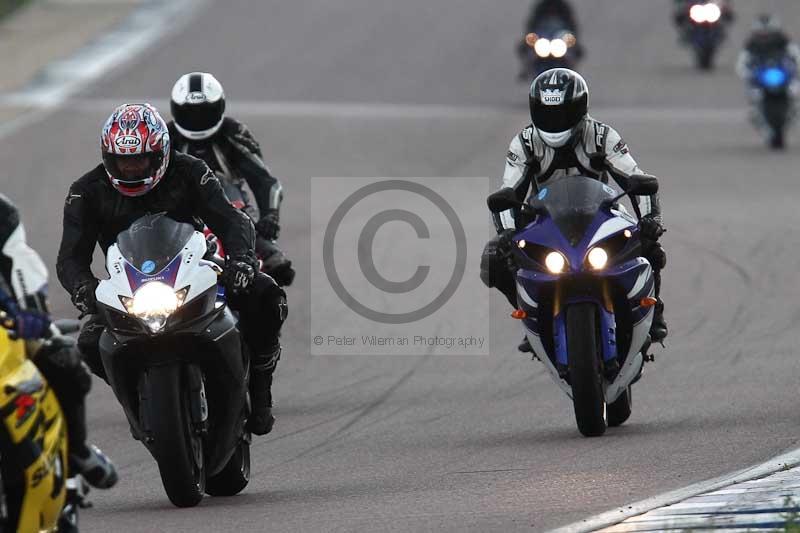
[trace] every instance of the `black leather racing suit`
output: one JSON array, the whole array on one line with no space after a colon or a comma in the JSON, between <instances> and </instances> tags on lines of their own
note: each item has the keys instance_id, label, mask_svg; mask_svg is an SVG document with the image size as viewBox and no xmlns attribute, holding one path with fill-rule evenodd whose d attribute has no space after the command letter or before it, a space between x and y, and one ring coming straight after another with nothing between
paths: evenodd
<instances>
[{"instance_id":1,"label":"black leather racing suit","mask_svg":"<svg viewBox=\"0 0 800 533\"><path fill-rule=\"evenodd\" d=\"M230 117L225 117L219 130L208 139L198 140L186 139L177 129L171 120L168 125L171 140L175 149L203 160L218 176L228 197L233 201L239 198L243 203L245 212L256 222L269 216L277 223L279 219L279 211L283 195L281 183L270 171L264 162L260 146L245 125ZM263 271L273 277L282 286L292 284L294 272L288 259L278 246L274 235L267 235L257 230L261 225L257 224L256 251L264 263ZM253 205L245 189L245 184L252 191L256 206Z\"/></svg>"},{"instance_id":2,"label":"black leather racing suit","mask_svg":"<svg viewBox=\"0 0 800 533\"><path fill-rule=\"evenodd\" d=\"M245 256L253 257L255 232L252 222L245 214L230 204L217 177L203 161L188 155L172 152L169 166L160 183L147 194L136 197L126 197L113 189L102 163L72 184L65 202L62 240L57 261L57 274L64 288L71 294L84 284L91 284L93 292L97 282L90 268L95 243L99 244L104 254L120 233L145 214L164 212L176 221L189 223L201 231L204 223L223 240L228 257ZM239 324L252 355L252 368L262 372L270 378L280 355L279 332L286 315L285 293L270 276L258 272L252 284L245 293L237 295L229 293L228 302L239 314ZM78 345L86 361L94 373L105 378L98 345L104 326L99 315L94 315L85 325L78 339Z\"/></svg>"},{"instance_id":3,"label":"black leather racing suit","mask_svg":"<svg viewBox=\"0 0 800 533\"><path fill-rule=\"evenodd\" d=\"M43 343L28 343L27 348L32 360L43 374L57 395L66 419L69 450L82 456L87 454L86 441L87 435L85 405L85 398L91 387L91 376L86 366L82 364L74 346L74 340L68 337L56 336ZM48 274L47 269L39 254L26 243L25 230L16 207L6 196L0 195L0 289L14 298L21 309L49 314L47 306L47 291Z\"/></svg>"}]
</instances>

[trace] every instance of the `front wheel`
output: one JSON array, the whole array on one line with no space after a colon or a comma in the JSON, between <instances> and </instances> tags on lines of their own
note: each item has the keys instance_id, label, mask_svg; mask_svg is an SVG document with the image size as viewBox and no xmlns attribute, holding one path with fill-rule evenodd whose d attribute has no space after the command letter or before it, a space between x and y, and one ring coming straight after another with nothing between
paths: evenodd
<instances>
[{"instance_id":1,"label":"front wheel","mask_svg":"<svg viewBox=\"0 0 800 533\"><path fill-rule=\"evenodd\" d=\"M630 385L617 399L608 406L608 425L611 427L621 426L631 415L632 401L632 388Z\"/></svg>"},{"instance_id":2,"label":"front wheel","mask_svg":"<svg viewBox=\"0 0 800 533\"><path fill-rule=\"evenodd\" d=\"M220 472L207 480L205 489L207 494L214 496L232 496L238 494L248 485L250 477L250 446L249 437L240 440L234 453Z\"/></svg>"},{"instance_id":3,"label":"front wheel","mask_svg":"<svg viewBox=\"0 0 800 533\"><path fill-rule=\"evenodd\" d=\"M714 65L714 49L710 47L703 47L698 49L696 53L697 57L697 65L700 70L709 71L713 69Z\"/></svg>"},{"instance_id":4,"label":"front wheel","mask_svg":"<svg viewBox=\"0 0 800 533\"><path fill-rule=\"evenodd\" d=\"M589 437L603 435L608 424L606 403L602 383L602 374L600 370L596 310L593 304L584 303L571 306L566 310L566 324L568 365L575 415L578 428L583 435Z\"/></svg>"},{"instance_id":5,"label":"front wheel","mask_svg":"<svg viewBox=\"0 0 800 533\"><path fill-rule=\"evenodd\" d=\"M192 426L188 393L181 366L175 364L149 368L145 380L150 412L149 418L153 437L151 449L157 462L163 485L170 501L177 507L191 507L197 505L202 499L205 488L205 476L203 446L202 440Z\"/></svg>"}]
</instances>

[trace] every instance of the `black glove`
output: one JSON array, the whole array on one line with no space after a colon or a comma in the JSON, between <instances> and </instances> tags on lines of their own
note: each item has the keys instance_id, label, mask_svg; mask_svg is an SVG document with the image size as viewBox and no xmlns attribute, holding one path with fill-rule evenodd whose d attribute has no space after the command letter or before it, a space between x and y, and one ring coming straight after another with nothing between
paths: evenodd
<instances>
[{"instance_id":1,"label":"black glove","mask_svg":"<svg viewBox=\"0 0 800 533\"><path fill-rule=\"evenodd\" d=\"M514 244L513 241L513 237L516 235L517 231L516 229L505 229L498 233L499 238L498 241L498 249L501 254L505 255L511 252Z\"/></svg>"},{"instance_id":2,"label":"black glove","mask_svg":"<svg viewBox=\"0 0 800 533\"><path fill-rule=\"evenodd\" d=\"M646 215L639 220L639 226L641 237L648 240L655 241L667 231L662 225L660 216Z\"/></svg>"},{"instance_id":3,"label":"black glove","mask_svg":"<svg viewBox=\"0 0 800 533\"><path fill-rule=\"evenodd\" d=\"M271 209L266 211L256 224L255 227L259 235L266 239L274 241L278 239L280 231L279 218L279 213L277 209Z\"/></svg>"},{"instance_id":4,"label":"black glove","mask_svg":"<svg viewBox=\"0 0 800 533\"><path fill-rule=\"evenodd\" d=\"M240 255L228 257L223 271L222 280L223 284L227 290L234 294L245 292L252 283L255 277L258 267L258 263L252 255Z\"/></svg>"},{"instance_id":5,"label":"black glove","mask_svg":"<svg viewBox=\"0 0 800 533\"><path fill-rule=\"evenodd\" d=\"M71 300L73 304L80 312L81 317L89 315L97 314L98 311L95 293L98 283L96 280L81 282L73 291L71 296Z\"/></svg>"}]
</instances>

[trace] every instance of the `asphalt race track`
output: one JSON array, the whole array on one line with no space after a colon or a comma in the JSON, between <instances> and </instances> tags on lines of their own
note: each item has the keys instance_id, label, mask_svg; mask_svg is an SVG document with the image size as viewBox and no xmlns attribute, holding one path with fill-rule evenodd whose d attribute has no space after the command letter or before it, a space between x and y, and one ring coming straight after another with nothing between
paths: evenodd
<instances>
[{"instance_id":1,"label":"asphalt race track","mask_svg":"<svg viewBox=\"0 0 800 533\"><path fill-rule=\"evenodd\" d=\"M483 199L498 181L509 139L527 122L526 86L515 83L517 64L513 50L528 9L526 1L324 0L286 1L228 0L208 4L190 25L78 95L77 99L1 140L2 190L19 203L31 242L53 266L60 237L61 207L69 183L100 161L96 142L103 119L121 101L151 99L164 103L178 74L197 69L213 71L226 87L231 113L249 124L285 189L282 242L298 268L275 389L277 426L271 435L254 439L252 482L235 498L208 498L192 510L173 509L163 492L155 462L131 435L109 387L96 381L90 401L91 437L118 462L122 481L113 491L91 493L96 507L82 514L85 531L311 531L418 530L475 531L543 530L760 461L798 445L800 424L799 361L797 353L799 231L797 144L782 154L769 153L745 119L743 87L733 72L734 57L756 11L755 2L738 2L739 17L714 74L695 72L689 52L678 47L668 2L633 0L576 1L588 54L583 68L592 89L593 114L620 129L643 168L660 176L669 256L664 292L671 335L634 391L634 414L626 425L595 440L580 437L570 404L542 368L514 350L521 336L501 296L490 296L476 276L481 247L492 231ZM488 343L475 353L428 346L391 350L312 345L313 336L372 335L369 322L343 306L330 289L321 264L322 233L333 205L326 201L371 181L369 177L424 177L455 210L466 232L466 274L448 306L401 331L448 336L483 335ZM355 267L342 273L344 284L377 306L422 307L455 264L445 227L426 214L433 240L425 244L406 224L380 228L372 247L378 272L390 280L408 280L417 265L431 264L429 287L381 301ZM757 2L780 12L788 26L800 19L800 5L792 0ZM426 202L395 191L389 200L410 211L430 209ZM51 294L58 314L75 316L55 279ZM337 254L355 253L343 235ZM357 219L342 228L353 234Z\"/></svg>"}]
</instances>

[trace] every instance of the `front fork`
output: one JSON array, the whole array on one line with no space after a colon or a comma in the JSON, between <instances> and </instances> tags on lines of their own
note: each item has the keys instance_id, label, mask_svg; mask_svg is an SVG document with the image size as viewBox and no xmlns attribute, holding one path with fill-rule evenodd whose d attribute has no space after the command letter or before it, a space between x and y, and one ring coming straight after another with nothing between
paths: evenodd
<instances>
[{"instance_id":1,"label":"front fork","mask_svg":"<svg viewBox=\"0 0 800 533\"><path fill-rule=\"evenodd\" d=\"M616 333L616 323L610 288L608 280L602 280L601 293L601 298L589 296L584 297L564 294L564 284L557 283L555 292L553 309L554 345L558 373L562 378L566 377L568 370L568 360L566 332L566 308L578 303L594 303L598 309L599 320L598 324L601 342L600 350L602 358L604 372L610 379L619 369Z\"/></svg>"}]
</instances>

